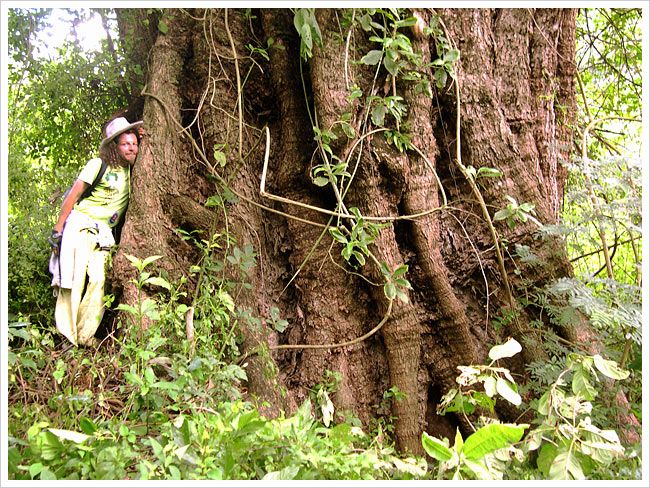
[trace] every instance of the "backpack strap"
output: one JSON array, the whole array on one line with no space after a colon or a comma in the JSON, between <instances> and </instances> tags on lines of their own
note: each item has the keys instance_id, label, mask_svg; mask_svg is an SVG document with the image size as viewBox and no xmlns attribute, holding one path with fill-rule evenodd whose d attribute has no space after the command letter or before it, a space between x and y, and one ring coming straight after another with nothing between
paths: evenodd
<instances>
[{"instance_id":1,"label":"backpack strap","mask_svg":"<svg viewBox=\"0 0 650 488\"><path fill-rule=\"evenodd\" d=\"M107 168L107 163L103 160L102 160L100 168L95 178L90 186L83 192L78 201L80 201L88 197L92 192L97 185L101 180Z\"/></svg>"}]
</instances>

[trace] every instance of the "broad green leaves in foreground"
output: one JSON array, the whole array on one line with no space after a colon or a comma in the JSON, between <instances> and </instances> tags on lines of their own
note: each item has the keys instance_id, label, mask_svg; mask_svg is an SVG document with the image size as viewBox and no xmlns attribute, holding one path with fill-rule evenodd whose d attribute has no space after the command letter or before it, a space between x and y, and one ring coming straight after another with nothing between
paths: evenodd
<instances>
[{"instance_id":1,"label":"broad green leaves in foreground","mask_svg":"<svg viewBox=\"0 0 650 488\"><path fill-rule=\"evenodd\" d=\"M534 405L537 416L531 430L528 424L517 425L488 421L465 439L457 432L453 447L449 446L449 439L439 439L423 433L422 444L428 455L439 462L438 478L468 479L502 479L511 464L524 461L524 454L537 451L536 466L541 478L568 480L585 478L598 467L605 467L626 454L615 431L597 427L592 421L593 403L598 391L592 384L599 381L598 373L612 380L625 379L629 373L619 368L617 364L598 355L584 356L574 354L567 359L567 367ZM481 365L457 367L461 372L457 379L459 389L452 389L443 399L439 413L452 412L473 413L477 407L490 411L493 406L492 398L496 393L518 406L522 400L507 369ZM522 348L516 340L510 338L505 344L494 346L488 356L494 361L516 355ZM481 381L485 392L471 388ZM568 385L566 377L572 377Z\"/></svg>"}]
</instances>

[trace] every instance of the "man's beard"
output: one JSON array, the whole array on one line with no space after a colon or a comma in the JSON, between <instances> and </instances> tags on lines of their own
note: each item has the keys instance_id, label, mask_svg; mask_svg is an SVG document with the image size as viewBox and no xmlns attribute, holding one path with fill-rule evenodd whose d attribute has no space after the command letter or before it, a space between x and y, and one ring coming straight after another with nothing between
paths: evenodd
<instances>
[{"instance_id":1,"label":"man's beard","mask_svg":"<svg viewBox=\"0 0 650 488\"><path fill-rule=\"evenodd\" d=\"M136 159L137 159L137 155L134 157L132 161L130 161L122 156L118 154L117 161L117 165L121 167L133 167L134 164Z\"/></svg>"}]
</instances>

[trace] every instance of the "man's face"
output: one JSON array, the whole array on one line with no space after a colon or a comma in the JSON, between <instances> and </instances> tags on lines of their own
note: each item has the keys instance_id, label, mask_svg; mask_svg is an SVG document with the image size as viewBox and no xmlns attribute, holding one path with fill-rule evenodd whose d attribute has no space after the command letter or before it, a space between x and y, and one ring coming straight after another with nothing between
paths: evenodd
<instances>
[{"instance_id":1,"label":"man's face","mask_svg":"<svg viewBox=\"0 0 650 488\"><path fill-rule=\"evenodd\" d=\"M138 153L138 141L136 135L131 133L126 133L119 135L117 141L118 153L123 162L125 162L132 166L135 161L136 157Z\"/></svg>"}]
</instances>

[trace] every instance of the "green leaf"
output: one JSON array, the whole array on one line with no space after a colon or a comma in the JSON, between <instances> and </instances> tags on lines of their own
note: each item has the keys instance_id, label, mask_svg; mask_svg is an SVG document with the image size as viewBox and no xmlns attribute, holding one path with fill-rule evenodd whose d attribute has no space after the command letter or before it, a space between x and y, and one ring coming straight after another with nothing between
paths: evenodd
<instances>
[{"instance_id":1,"label":"green leaf","mask_svg":"<svg viewBox=\"0 0 650 488\"><path fill-rule=\"evenodd\" d=\"M386 106L382 104L376 105L373 109L371 113L371 118L374 125L378 126L382 126L384 123L385 116L388 110Z\"/></svg>"},{"instance_id":2,"label":"green leaf","mask_svg":"<svg viewBox=\"0 0 650 488\"><path fill-rule=\"evenodd\" d=\"M123 376L127 381L128 382L134 385L139 386L143 386L144 384L141 378L137 375L133 373L129 372L124 372Z\"/></svg>"},{"instance_id":3,"label":"green leaf","mask_svg":"<svg viewBox=\"0 0 650 488\"><path fill-rule=\"evenodd\" d=\"M167 34L169 30L168 25L167 27L166 23L161 20L160 20L157 27L158 27L158 30L163 34Z\"/></svg>"},{"instance_id":4,"label":"green leaf","mask_svg":"<svg viewBox=\"0 0 650 488\"><path fill-rule=\"evenodd\" d=\"M314 181L314 184L320 187L323 187L328 185L330 181L329 178L321 176L314 178L313 183Z\"/></svg>"},{"instance_id":5,"label":"green leaf","mask_svg":"<svg viewBox=\"0 0 650 488\"><path fill-rule=\"evenodd\" d=\"M444 69L440 68L434 71L434 78L436 82L436 86L440 89L444 88L446 84L448 75L446 71Z\"/></svg>"},{"instance_id":6,"label":"green leaf","mask_svg":"<svg viewBox=\"0 0 650 488\"><path fill-rule=\"evenodd\" d=\"M395 23L395 28L399 29L399 28L411 26L415 25L417 23L417 19L414 17L408 17L408 18L400 20L399 21Z\"/></svg>"},{"instance_id":7,"label":"green leaf","mask_svg":"<svg viewBox=\"0 0 650 488\"><path fill-rule=\"evenodd\" d=\"M159 276L155 276L151 278L150 278L145 281L145 284L150 285L160 286L167 289L167 290L171 290L172 287L166 279L162 278Z\"/></svg>"},{"instance_id":8,"label":"green leaf","mask_svg":"<svg viewBox=\"0 0 650 488\"><path fill-rule=\"evenodd\" d=\"M164 390L173 391L177 391L181 390L181 386L176 383L172 382L164 381L157 381L151 385L152 388L156 388Z\"/></svg>"},{"instance_id":9,"label":"green leaf","mask_svg":"<svg viewBox=\"0 0 650 488\"><path fill-rule=\"evenodd\" d=\"M157 303L152 299L150 298L146 298L141 304L141 308L140 312L144 314L150 314L150 313L155 315L158 309Z\"/></svg>"},{"instance_id":10,"label":"green leaf","mask_svg":"<svg viewBox=\"0 0 650 488\"><path fill-rule=\"evenodd\" d=\"M159 259L163 257L162 255L153 255L155 256L150 256L146 258L142 261L142 269L143 269L150 264Z\"/></svg>"},{"instance_id":11,"label":"green leaf","mask_svg":"<svg viewBox=\"0 0 650 488\"><path fill-rule=\"evenodd\" d=\"M496 212L493 217L493 221L497 221L504 220L512 216L512 210L510 209L503 209Z\"/></svg>"},{"instance_id":12,"label":"green leaf","mask_svg":"<svg viewBox=\"0 0 650 488\"><path fill-rule=\"evenodd\" d=\"M296 31L300 33L302 28L306 21L305 17L307 13L305 9L298 9L295 11L294 18L294 26L296 30Z\"/></svg>"},{"instance_id":13,"label":"green leaf","mask_svg":"<svg viewBox=\"0 0 650 488\"><path fill-rule=\"evenodd\" d=\"M262 480L291 480L295 479L298 474L300 470L300 465L295 464L291 464L281 470L269 472L265 474Z\"/></svg>"},{"instance_id":14,"label":"green leaf","mask_svg":"<svg viewBox=\"0 0 650 488\"><path fill-rule=\"evenodd\" d=\"M147 279L144 283L147 284L158 286L162 287L168 290L171 290L171 286L169 282L168 282L164 279L160 277L152 277Z\"/></svg>"},{"instance_id":15,"label":"green leaf","mask_svg":"<svg viewBox=\"0 0 650 488\"><path fill-rule=\"evenodd\" d=\"M169 469L170 475L169 479L175 480L179 480L181 479L181 475L180 471L176 466L172 465L170 465L168 469Z\"/></svg>"},{"instance_id":16,"label":"green leaf","mask_svg":"<svg viewBox=\"0 0 650 488\"><path fill-rule=\"evenodd\" d=\"M619 367L615 362L610 360L606 360L598 354L593 356L594 362L594 366L604 375L612 379L619 380L625 379L630 375L629 371L624 370Z\"/></svg>"},{"instance_id":17,"label":"green leaf","mask_svg":"<svg viewBox=\"0 0 650 488\"><path fill-rule=\"evenodd\" d=\"M526 450L531 451L537 450L541 446L543 438L543 431L539 429L531 432L527 435L526 442Z\"/></svg>"},{"instance_id":18,"label":"green leaf","mask_svg":"<svg viewBox=\"0 0 650 488\"><path fill-rule=\"evenodd\" d=\"M454 441L454 450L458 453L459 453L463 450L464 442L463 438L458 428L457 428Z\"/></svg>"},{"instance_id":19,"label":"green leaf","mask_svg":"<svg viewBox=\"0 0 650 488\"><path fill-rule=\"evenodd\" d=\"M313 47L312 34L311 28L308 24L304 24L299 31L301 36L302 41L306 47L306 53L311 53L311 48Z\"/></svg>"},{"instance_id":20,"label":"green leaf","mask_svg":"<svg viewBox=\"0 0 650 488\"><path fill-rule=\"evenodd\" d=\"M557 454L558 448L554 445L550 443L545 443L541 448L539 454L537 458L537 465L540 470L544 475L548 477L551 464L555 458Z\"/></svg>"},{"instance_id":21,"label":"green leaf","mask_svg":"<svg viewBox=\"0 0 650 488\"><path fill-rule=\"evenodd\" d=\"M398 288L396 290L396 295L399 300L405 304L408 304L409 302L408 296L405 292Z\"/></svg>"},{"instance_id":22,"label":"green leaf","mask_svg":"<svg viewBox=\"0 0 650 488\"><path fill-rule=\"evenodd\" d=\"M342 127L343 131L345 134L349 139L353 139L356 135L355 129L348 123L343 123L341 127Z\"/></svg>"},{"instance_id":23,"label":"green leaf","mask_svg":"<svg viewBox=\"0 0 650 488\"><path fill-rule=\"evenodd\" d=\"M384 292L386 297L391 300L395 299L397 295L397 290L394 284L390 282L388 282L384 284Z\"/></svg>"},{"instance_id":24,"label":"green leaf","mask_svg":"<svg viewBox=\"0 0 650 488\"><path fill-rule=\"evenodd\" d=\"M303 403L298 409L295 414L294 417L306 424L310 424L313 419L312 412L312 406L311 401L308 396Z\"/></svg>"},{"instance_id":25,"label":"green leaf","mask_svg":"<svg viewBox=\"0 0 650 488\"><path fill-rule=\"evenodd\" d=\"M375 65L380 62L383 55L383 50L372 50L361 58L360 62L367 65Z\"/></svg>"},{"instance_id":26,"label":"green leaf","mask_svg":"<svg viewBox=\"0 0 650 488\"><path fill-rule=\"evenodd\" d=\"M452 458L452 452L449 446L449 442L447 438L443 440L433 437L424 431L422 434L422 445L426 453L433 458L439 461L444 462Z\"/></svg>"},{"instance_id":27,"label":"green leaf","mask_svg":"<svg viewBox=\"0 0 650 488\"><path fill-rule=\"evenodd\" d=\"M522 350L520 343L513 338L509 338L507 342L501 345L497 345L491 348L489 352L489 357L493 360L497 360L502 358L511 357L518 353Z\"/></svg>"},{"instance_id":28,"label":"green leaf","mask_svg":"<svg viewBox=\"0 0 650 488\"><path fill-rule=\"evenodd\" d=\"M402 276L408 272L408 265L404 264L401 264L401 265L397 267L393 273L393 278L398 278Z\"/></svg>"},{"instance_id":29,"label":"green leaf","mask_svg":"<svg viewBox=\"0 0 650 488\"><path fill-rule=\"evenodd\" d=\"M450 63L455 61L459 58L460 54L460 51L456 49L451 49L444 54L443 58L443 62L446 63Z\"/></svg>"},{"instance_id":30,"label":"green leaf","mask_svg":"<svg viewBox=\"0 0 650 488\"><path fill-rule=\"evenodd\" d=\"M222 191L222 196L225 201L232 204L237 204L239 201L239 197L233 193L231 189L225 186L223 186Z\"/></svg>"},{"instance_id":31,"label":"green leaf","mask_svg":"<svg viewBox=\"0 0 650 488\"><path fill-rule=\"evenodd\" d=\"M581 465L577 457L573 452L567 451L561 451L554 459L549 468L549 478L556 480L581 480L585 478Z\"/></svg>"},{"instance_id":32,"label":"green leaf","mask_svg":"<svg viewBox=\"0 0 650 488\"><path fill-rule=\"evenodd\" d=\"M410 457L408 457L402 460L396 457L391 457L391 461L394 463L396 471L399 471L410 474L416 477L416 479L420 479L424 477L427 473L427 466L426 461L422 458L417 459Z\"/></svg>"},{"instance_id":33,"label":"green leaf","mask_svg":"<svg viewBox=\"0 0 650 488\"><path fill-rule=\"evenodd\" d=\"M125 257L138 269L142 269L141 266L142 261L138 258L129 254L125 253Z\"/></svg>"},{"instance_id":34,"label":"green leaf","mask_svg":"<svg viewBox=\"0 0 650 488\"><path fill-rule=\"evenodd\" d=\"M223 168L226 165L227 161L226 156L222 151L215 149L214 152L214 156L215 160L219 166Z\"/></svg>"},{"instance_id":35,"label":"green leaf","mask_svg":"<svg viewBox=\"0 0 650 488\"><path fill-rule=\"evenodd\" d=\"M118 306L114 309L119 310L126 311L132 314L137 315L139 311L138 310L138 309L132 306L125 304L118 304Z\"/></svg>"},{"instance_id":36,"label":"green leaf","mask_svg":"<svg viewBox=\"0 0 650 488\"><path fill-rule=\"evenodd\" d=\"M407 289L412 289L412 287L409 281L403 278L396 278L398 279L394 279L394 283L399 287Z\"/></svg>"},{"instance_id":37,"label":"green leaf","mask_svg":"<svg viewBox=\"0 0 650 488\"><path fill-rule=\"evenodd\" d=\"M508 195L505 196L505 197L509 202L508 207L518 207L518 203L517 202L512 196Z\"/></svg>"},{"instance_id":38,"label":"green leaf","mask_svg":"<svg viewBox=\"0 0 650 488\"><path fill-rule=\"evenodd\" d=\"M550 409L551 405L550 403L551 397L550 391L546 391L538 401L537 409L540 414L545 416L549 414Z\"/></svg>"},{"instance_id":39,"label":"green leaf","mask_svg":"<svg viewBox=\"0 0 650 488\"><path fill-rule=\"evenodd\" d=\"M480 167L476 173L476 178L485 177L495 178L496 177L502 177L503 173L499 170L495 168L485 167Z\"/></svg>"},{"instance_id":40,"label":"green leaf","mask_svg":"<svg viewBox=\"0 0 650 488\"><path fill-rule=\"evenodd\" d=\"M465 459L464 464L464 468L469 470L478 480L490 480L497 479L498 472L497 471L496 466L492 466L492 470L488 469L483 462L467 459Z\"/></svg>"},{"instance_id":41,"label":"green leaf","mask_svg":"<svg viewBox=\"0 0 650 488\"><path fill-rule=\"evenodd\" d=\"M597 391L593 385L589 381L589 379L585 373L584 368L580 367L575 371L572 381L572 390L574 394L579 395L583 398L590 401L596 399Z\"/></svg>"},{"instance_id":42,"label":"green leaf","mask_svg":"<svg viewBox=\"0 0 650 488\"><path fill-rule=\"evenodd\" d=\"M147 367L144 372L144 376L146 381L151 384L151 383L155 382L157 378L152 368L151 367Z\"/></svg>"},{"instance_id":43,"label":"green leaf","mask_svg":"<svg viewBox=\"0 0 650 488\"><path fill-rule=\"evenodd\" d=\"M40 474L43 469L43 464L39 462L40 463L35 463L30 465L29 468L29 472L30 476L32 479L39 474Z\"/></svg>"},{"instance_id":44,"label":"green leaf","mask_svg":"<svg viewBox=\"0 0 650 488\"><path fill-rule=\"evenodd\" d=\"M348 243L348 241L346 237L339 229L334 227L331 227L328 229L331 236L338 242L344 245Z\"/></svg>"},{"instance_id":45,"label":"green leaf","mask_svg":"<svg viewBox=\"0 0 650 488\"><path fill-rule=\"evenodd\" d=\"M96 432L98 428L96 424L90 419L86 417L82 417L79 422L79 426L82 431L83 432L88 435L92 435Z\"/></svg>"},{"instance_id":46,"label":"green leaf","mask_svg":"<svg viewBox=\"0 0 650 488\"><path fill-rule=\"evenodd\" d=\"M361 97L363 93L361 89L357 86L356 85L351 88L351 91L347 98L350 101L354 100Z\"/></svg>"},{"instance_id":47,"label":"green leaf","mask_svg":"<svg viewBox=\"0 0 650 488\"><path fill-rule=\"evenodd\" d=\"M465 441L462 451L466 458L474 460L481 459L487 454L499 449L510 446L519 441L523 435L524 431L528 426L527 424L495 424L497 423L484 426L468 437Z\"/></svg>"},{"instance_id":48,"label":"green leaf","mask_svg":"<svg viewBox=\"0 0 650 488\"><path fill-rule=\"evenodd\" d=\"M40 450L41 456L44 460L49 461L59 458L61 454L65 449L63 445L58 438L58 437L51 432L47 431L43 431L38 436L37 440Z\"/></svg>"},{"instance_id":49,"label":"green leaf","mask_svg":"<svg viewBox=\"0 0 650 488\"><path fill-rule=\"evenodd\" d=\"M357 261L360 266L364 266L366 262L365 256L360 252L355 249L355 250L352 251L352 255L356 258Z\"/></svg>"},{"instance_id":50,"label":"green leaf","mask_svg":"<svg viewBox=\"0 0 650 488\"><path fill-rule=\"evenodd\" d=\"M40 479L43 480L55 480L57 479L56 475L48 468L46 467L41 471L40 475Z\"/></svg>"},{"instance_id":51,"label":"green leaf","mask_svg":"<svg viewBox=\"0 0 650 488\"><path fill-rule=\"evenodd\" d=\"M399 69L399 64L393 59L389 56L386 56L384 59L383 64L386 68L389 73L393 76L397 76Z\"/></svg>"},{"instance_id":52,"label":"green leaf","mask_svg":"<svg viewBox=\"0 0 650 488\"><path fill-rule=\"evenodd\" d=\"M535 214L534 210L535 206L534 204L528 202L524 202L518 207L520 211L527 213L530 213Z\"/></svg>"}]
</instances>

